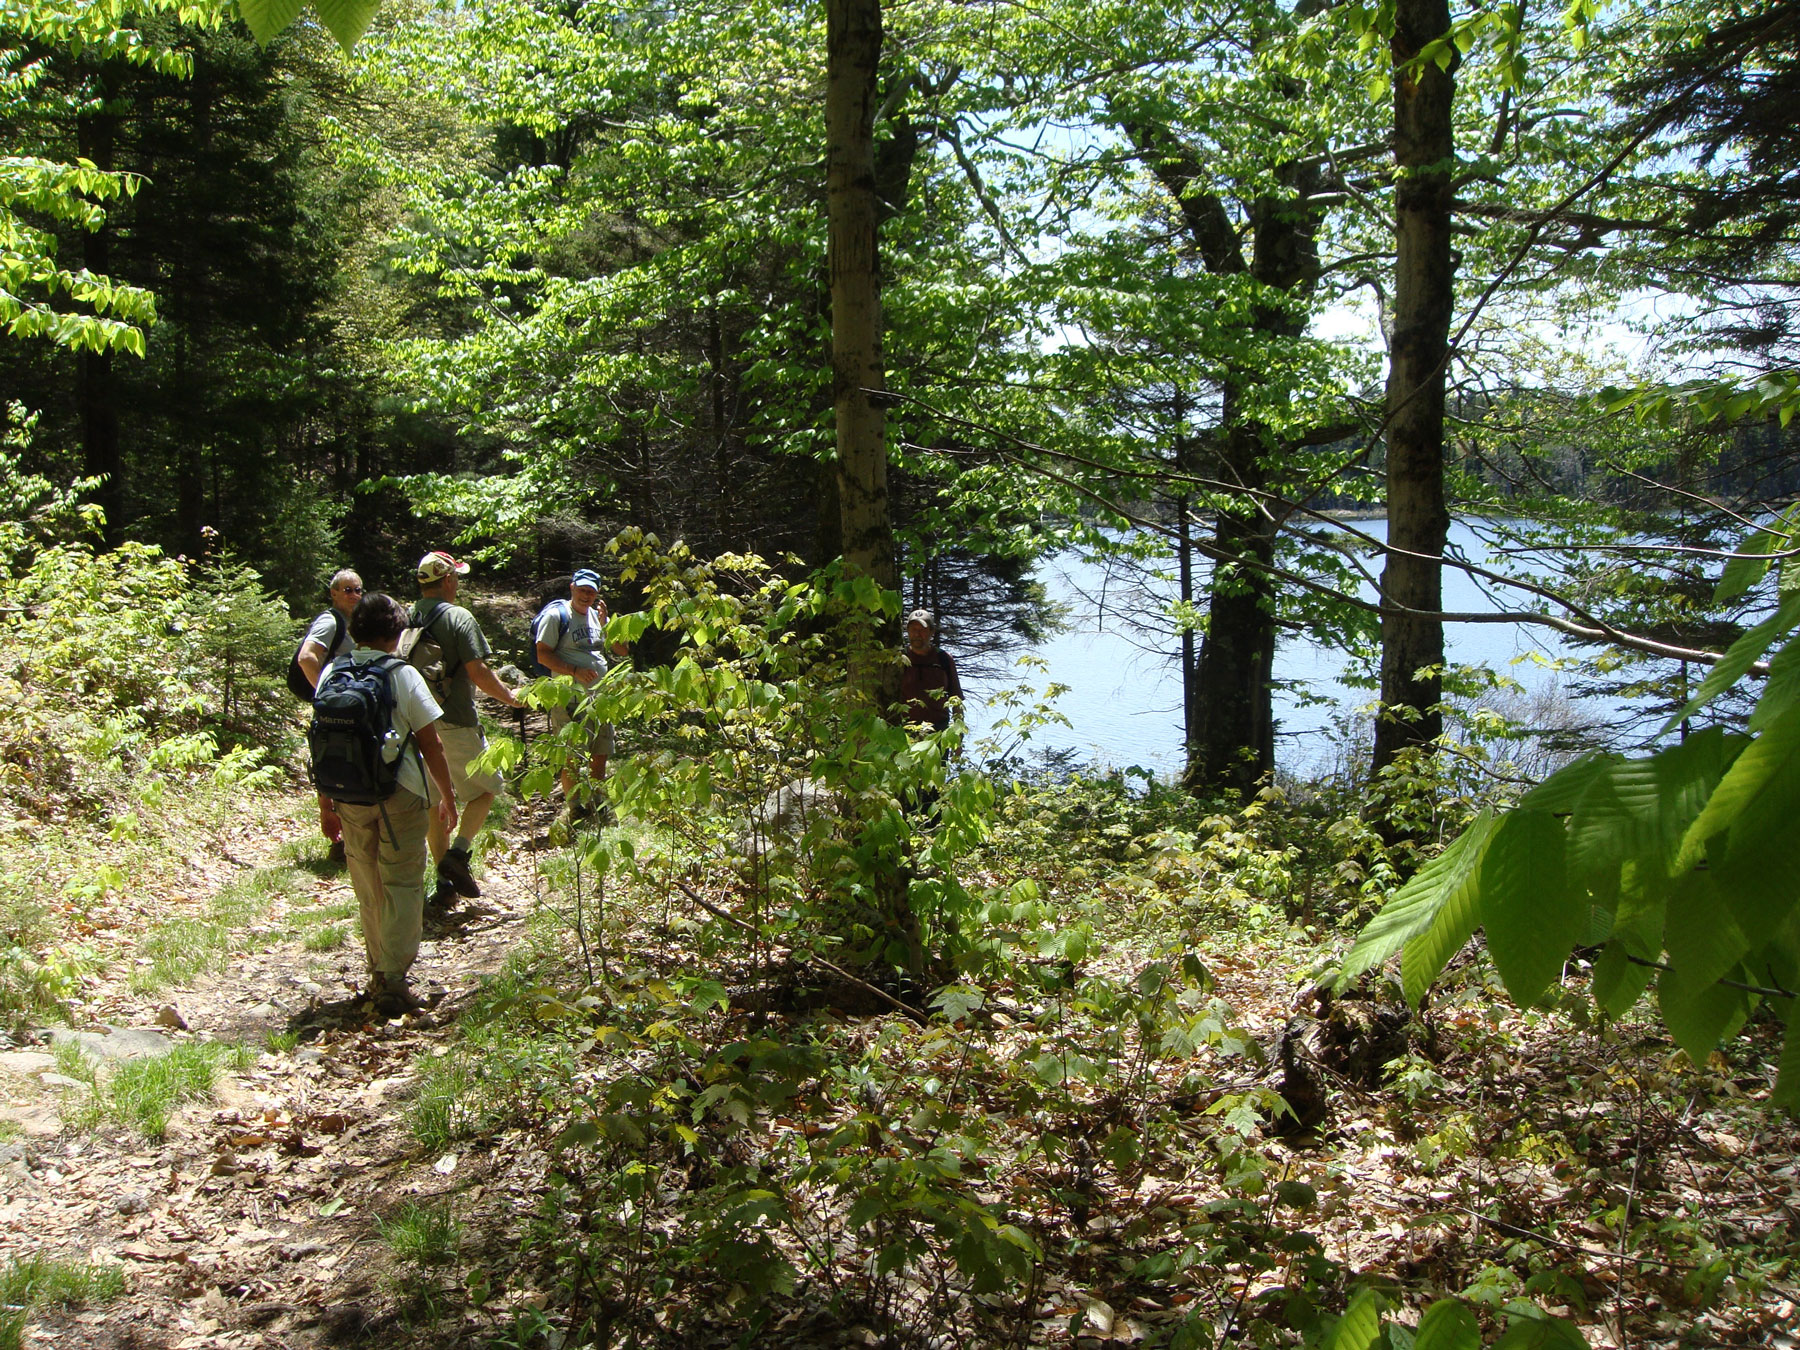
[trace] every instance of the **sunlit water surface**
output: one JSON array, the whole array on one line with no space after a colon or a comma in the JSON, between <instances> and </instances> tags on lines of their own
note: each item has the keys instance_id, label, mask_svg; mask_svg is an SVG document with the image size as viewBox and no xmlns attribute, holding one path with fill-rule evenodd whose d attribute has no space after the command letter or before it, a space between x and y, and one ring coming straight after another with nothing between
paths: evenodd
<instances>
[{"instance_id":1,"label":"sunlit water surface","mask_svg":"<svg viewBox=\"0 0 1800 1350\"><path fill-rule=\"evenodd\" d=\"M1021 669L1006 679L966 680L969 725L974 735L998 734L1010 748L1017 735L993 729L1007 713L984 705L1000 686L1030 680L1040 689L1050 680L1070 687L1053 705L1071 725L1037 727L1021 749L1024 754L1046 749L1073 751L1078 759L1116 768L1140 766L1166 776L1181 768L1181 690L1173 650L1146 650L1123 617L1126 585L1103 568L1067 553L1042 565L1038 574L1053 599L1070 605L1070 629L1030 649L1049 666L1042 674ZM1340 752L1341 734L1333 728L1369 705L1373 692L1344 684L1347 662L1344 652L1293 639L1276 650L1275 677L1294 686L1277 695L1277 759L1281 767L1301 774L1330 766ZM1556 702L1564 677L1556 662L1571 653L1548 628L1504 623L1463 623L1445 627L1449 660L1464 664L1484 664L1524 686L1519 707L1533 700ZM1459 569L1445 568L1443 601L1448 612L1494 612L1502 606L1481 585ZM1449 545L1477 564L1495 562L1477 525L1459 521L1453 524ZM1386 520L1356 521L1356 528L1385 540ZM1582 711L1604 719L1613 711L1590 703Z\"/></svg>"}]
</instances>

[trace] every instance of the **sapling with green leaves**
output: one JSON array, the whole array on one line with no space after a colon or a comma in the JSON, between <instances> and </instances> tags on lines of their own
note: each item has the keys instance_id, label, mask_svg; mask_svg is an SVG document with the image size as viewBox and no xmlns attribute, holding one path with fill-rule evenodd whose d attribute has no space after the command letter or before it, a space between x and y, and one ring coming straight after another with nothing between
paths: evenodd
<instances>
[{"instance_id":1,"label":"sapling with green leaves","mask_svg":"<svg viewBox=\"0 0 1800 1350\"><path fill-rule=\"evenodd\" d=\"M1366 927L1342 967L1345 980L1399 953L1405 994L1414 1004L1479 927L1508 993L1523 1006L1547 997L1579 948L1595 948L1592 993L1608 1016L1624 1016L1652 986L1667 1029L1697 1065L1766 1003L1790 1026L1770 1103L1790 1107L1800 1104L1800 1037L1793 1033L1794 1000L1800 989L1800 879L1792 865L1792 824L1800 810L1800 638L1800 575L1791 558L1800 510L1794 507L1752 532L1724 570L1713 597L1718 604L1733 602L1774 573L1773 610L1726 650L1693 697L1663 727L1664 736L1684 728L1755 670L1767 680L1744 726L1704 725L1648 757L1590 753L1547 778L1509 811L1483 811L1455 842L1407 883Z\"/></svg>"},{"instance_id":2,"label":"sapling with green leaves","mask_svg":"<svg viewBox=\"0 0 1800 1350\"><path fill-rule=\"evenodd\" d=\"M705 899L684 877L711 874L703 889L724 883L730 907L712 915L719 923L744 925L759 963L777 946L802 963L903 971L914 981L937 980L973 950L973 901L959 875L955 859L985 833L993 788L983 776L957 766L958 730L922 735L890 720L846 688L844 652L830 638L846 610L871 616L870 626L892 622L898 599L858 577L791 582L753 556L699 560L680 544L665 549L652 537L629 531L609 544L623 582L643 588L644 608L609 621L609 640L639 642L652 632L673 652L669 662L640 669L619 662L594 689L582 716L630 728L635 748L608 778L606 791L619 817L640 830L577 831L570 844L591 879L616 874L656 877ZM810 811L793 837L745 849L747 826L770 793L804 780L830 808ZM567 736L542 742L520 785L526 794L547 794L565 766L579 766L579 724ZM543 705L564 696L554 678L529 689L526 701ZM937 796L931 822L909 816L908 804Z\"/></svg>"}]
</instances>

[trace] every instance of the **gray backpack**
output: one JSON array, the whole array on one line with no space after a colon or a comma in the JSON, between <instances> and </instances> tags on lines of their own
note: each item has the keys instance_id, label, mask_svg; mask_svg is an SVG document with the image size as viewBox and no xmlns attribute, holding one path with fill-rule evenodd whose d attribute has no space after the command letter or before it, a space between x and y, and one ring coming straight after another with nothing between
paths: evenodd
<instances>
[{"instance_id":1,"label":"gray backpack","mask_svg":"<svg viewBox=\"0 0 1800 1350\"><path fill-rule=\"evenodd\" d=\"M394 655L414 668L425 680L439 706L446 704L450 684L460 665L448 662L443 646L433 630L435 624L449 603L438 600L419 625L407 627L400 636Z\"/></svg>"}]
</instances>

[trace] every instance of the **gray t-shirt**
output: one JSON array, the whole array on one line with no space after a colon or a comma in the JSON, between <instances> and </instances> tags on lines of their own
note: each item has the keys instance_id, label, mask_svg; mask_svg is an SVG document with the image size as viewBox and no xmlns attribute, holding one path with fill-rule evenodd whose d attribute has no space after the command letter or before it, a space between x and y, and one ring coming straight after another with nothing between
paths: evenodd
<instances>
[{"instance_id":1,"label":"gray t-shirt","mask_svg":"<svg viewBox=\"0 0 1800 1350\"><path fill-rule=\"evenodd\" d=\"M339 615L335 609L330 609L319 615L310 626L303 642L314 642L327 650L320 669L352 650L354 644L349 632L347 619L343 623L342 634L334 645L333 640Z\"/></svg>"},{"instance_id":2,"label":"gray t-shirt","mask_svg":"<svg viewBox=\"0 0 1800 1350\"><path fill-rule=\"evenodd\" d=\"M604 674L609 666L605 651L605 626L596 607L590 607L584 616L569 601L556 601L540 612L534 627L533 642L550 645L556 656L577 669L592 669ZM566 614L568 621L566 629L558 637L558 628Z\"/></svg>"},{"instance_id":3,"label":"gray t-shirt","mask_svg":"<svg viewBox=\"0 0 1800 1350\"><path fill-rule=\"evenodd\" d=\"M467 671L467 663L472 660L487 661L491 649L478 623L468 610L436 598L420 599L409 614L409 624L417 626L429 616L430 631L444 651L446 669L453 672L444 700L442 721L451 726L474 727L479 724L474 701L474 688Z\"/></svg>"}]
</instances>

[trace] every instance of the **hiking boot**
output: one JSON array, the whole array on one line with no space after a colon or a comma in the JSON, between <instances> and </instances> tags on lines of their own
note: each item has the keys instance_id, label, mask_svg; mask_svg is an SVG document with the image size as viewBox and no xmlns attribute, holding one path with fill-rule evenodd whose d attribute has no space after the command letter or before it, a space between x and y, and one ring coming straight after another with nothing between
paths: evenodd
<instances>
[{"instance_id":1,"label":"hiking boot","mask_svg":"<svg viewBox=\"0 0 1800 1350\"><path fill-rule=\"evenodd\" d=\"M375 1012L385 1018L392 1019L421 1011L424 1005L413 996L404 977L378 975L371 982L372 1001Z\"/></svg>"},{"instance_id":2,"label":"hiking boot","mask_svg":"<svg viewBox=\"0 0 1800 1350\"><path fill-rule=\"evenodd\" d=\"M371 972L366 978L362 991L353 1002L359 1007L372 1011L376 1010L379 1001L386 988L385 976L380 972Z\"/></svg>"},{"instance_id":3,"label":"hiking boot","mask_svg":"<svg viewBox=\"0 0 1800 1350\"><path fill-rule=\"evenodd\" d=\"M343 869L347 866L346 847L344 840L340 838L331 842L326 855L326 865L333 869Z\"/></svg>"},{"instance_id":4,"label":"hiking boot","mask_svg":"<svg viewBox=\"0 0 1800 1350\"><path fill-rule=\"evenodd\" d=\"M445 884L451 885L459 896L476 899L482 893L470 870L468 853L457 849L451 849L444 854L436 867L440 891Z\"/></svg>"},{"instance_id":5,"label":"hiking boot","mask_svg":"<svg viewBox=\"0 0 1800 1350\"><path fill-rule=\"evenodd\" d=\"M445 912L454 909L460 897L455 887L448 881L440 878L434 891L426 897L425 904L428 909L439 912Z\"/></svg>"}]
</instances>

